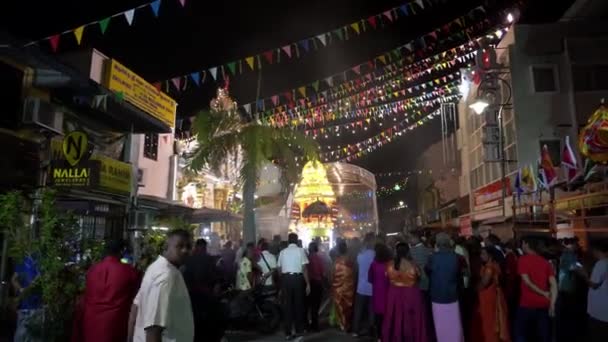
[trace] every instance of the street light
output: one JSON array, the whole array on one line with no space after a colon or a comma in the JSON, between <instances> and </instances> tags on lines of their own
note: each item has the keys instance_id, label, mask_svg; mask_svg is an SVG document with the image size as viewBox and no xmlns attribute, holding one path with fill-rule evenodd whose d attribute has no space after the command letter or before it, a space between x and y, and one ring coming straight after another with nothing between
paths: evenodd
<instances>
[{"instance_id":1,"label":"street light","mask_svg":"<svg viewBox=\"0 0 608 342\"><path fill-rule=\"evenodd\" d=\"M486 101L482 99L477 99L475 102L468 106L478 115L481 115L489 105L490 104Z\"/></svg>"}]
</instances>

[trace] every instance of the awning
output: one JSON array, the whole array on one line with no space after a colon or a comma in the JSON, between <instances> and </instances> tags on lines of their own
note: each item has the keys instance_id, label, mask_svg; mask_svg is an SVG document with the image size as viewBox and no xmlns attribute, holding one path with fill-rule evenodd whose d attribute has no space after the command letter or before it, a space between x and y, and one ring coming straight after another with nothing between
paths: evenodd
<instances>
[{"instance_id":1,"label":"awning","mask_svg":"<svg viewBox=\"0 0 608 342\"><path fill-rule=\"evenodd\" d=\"M167 199L154 196L144 195L137 195L137 207L140 209L144 209L155 210L159 211L161 215L172 215L188 217L191 215L194 209L183 204L182 202L169 200Z\"/></svg>"},{"instance_id":2,"label":"awning","mask_svg":"<svg viewBox=\"0 0 608 342\"><path fill-rule=\"evenodd\" d=\"M195 209L189 217L189 221L192 223L220 222L239 221L243 219L242 216L232 213L228 211L203 207L199 209Z\"/></svg>"}]
</instances>

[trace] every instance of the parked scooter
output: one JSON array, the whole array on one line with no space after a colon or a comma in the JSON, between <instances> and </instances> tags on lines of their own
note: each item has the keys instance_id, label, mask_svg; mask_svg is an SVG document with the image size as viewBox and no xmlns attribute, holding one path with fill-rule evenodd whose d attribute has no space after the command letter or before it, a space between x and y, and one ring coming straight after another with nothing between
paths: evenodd
<instances>
[{"instance_id":1,"label":"parked scooter","mask_svg":"<svg viewBox=\"0 0 608 342\"><path fill-rule=\"evenodd\" d=\"M276 291L268 291L264 286L257 286L253 289L248 291L242 291L230 290L226 292L222 298L222 301L225 305L229 330L250 331L256 331L263 334L270 334L276 332L280 325L281 321L281 311L280 307L277 303L277 295Z\"/></svg>"}]
</instances>

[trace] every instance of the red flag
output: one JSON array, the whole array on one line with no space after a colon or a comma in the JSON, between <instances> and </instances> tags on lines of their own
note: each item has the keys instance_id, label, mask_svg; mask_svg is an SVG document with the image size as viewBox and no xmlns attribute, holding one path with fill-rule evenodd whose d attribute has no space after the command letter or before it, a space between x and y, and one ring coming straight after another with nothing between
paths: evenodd
<instances>
[{"instance_id":1,"label":"red flag","mask_svg":"<svg viewBox=\"0 0 608 342\"><path fill-rule=\"evenodd\" d=\"M57 35L54 35L49 38L49 42L51 46L53 52L56 52L58 47L60 38L60 34L55 34Z\"/></svg>"},{"instance_id":2,"label":"red flag","mask_svg":"<svg viewBox=\"0 0 608 342\"><path fill-rule=\"evenodd\" d=\"M541 170L541 174L545 187L549 187L554 184L557 179L557 175L549 153L547 145L544 145L542 149L541 156L541 161L540 166Z\"/></svg>"}]
</instances>

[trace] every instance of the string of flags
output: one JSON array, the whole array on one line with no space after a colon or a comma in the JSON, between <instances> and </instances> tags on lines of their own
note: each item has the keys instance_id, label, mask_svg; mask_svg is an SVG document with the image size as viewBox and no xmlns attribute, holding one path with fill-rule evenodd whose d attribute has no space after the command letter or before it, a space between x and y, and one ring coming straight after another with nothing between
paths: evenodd
<instances>
[{"instance_id":1,"label":"string of flags","mask_svg":"<svg viewBox=\"0 0 608 342\"><path fill-rule=\"evenodd\" d=\"M25 46L35 45L44 42L48 42L52 51L57 52L61 40L66 36L73 36L78 46L80 46L85 32L92 29L98 29L101 34L104 35L108 29L111 21L123 18L129 26L132 26L135 21L135 14L138 13L138 14L144 10L149 11L153 14L154 18L159 18L160 10L162 0L155 0L150 2L119 12L101 19L92 21L74 28L58 33L56 33L41 39L27 43ZM182 7L186 7L186 0L176 0Z\"/></svg>"},{"instance_id":2,"label":"string of flags","mask_svg":"<svg viewBox=\"0 0 608 342\"><path fill-rule=\"evenodd\" d=\"M387 196L397 192L404 191L409 181L409 176L397 182L390 186L388 186L380 187L377 191L377 195L380 196Z\"/></svg>"},{"instance_id":3,"label":"string of flags","mask_svg":"<svg viewBox=\"0 0 608 342\"><path fill-rule=\"evenodd\" d=\"M422 46L420 41L425 41L425 37L439 37L438 34L428 34L390 51L371 60L349 68L324 79L319 79L307 84L252 102L243 104L242 108L248 115L257 114L262 119L279 111L294 111L299 101L301 106L314 105L319 102L326 101L331 88L336 87L335 83L340 83L343 92L348 86L352 87L351 82L361 82L365 79L370 80L378 69L395 67L393 63L402 66L411 64L427 55L436 51L436 47L443 43L453 44L459 39L466 39L464 46L475 43L487 37L488 29L488 19L462 31L454 32L443 41L436 40L430 41ZM439 60L443 53L452 52L456 53L459 47L446 50L442 53L436 53L434 59ZM443 61L440 67L447 67L447 61ZM362 81L349 81L353 76ZM491 32L503 31L494 27ZM480 36L475 35L475 31L480 31ZM326 86L324 90L320 90L322 85ZM460 23L456 19L453 24ZM477 36L470 40L471 36ZM463 58L461 55L455 58Z\"/></svg>"},{"instance_id":4,"label":"string of flags","mask_svg":"<svg viewBox=\"0 0 608 342\"><path fill-rule=\"evenodd\" d=\"M438 0L412 0L370 16L366 18L361 18L353 22L329 31L316 34L306 38L269 49L263 52L212 67L186 74L172 77L166 80L171 82L174 86L176 91L184 91L189 80L198 86L209 76L215 81L219 77L224 78L228 75L235 75L250 71L258 70L267 65L277 64L291 59L300 58L309 53L326 47L340 41L347 41L353 38L371 30L379 30L399 20L417 15L435 5Z\"/></svg>"},{"instance_id":5,"label":"string of flags","mask_svg":"<svg viewBox=\"0 0 608 342\"><path fill-rule=\"evenodd\" d=\"M384 100L383 97L390 97L402 88L416 80L424 77L427 78L435 73L443 73L450 69L458 69L469 65L469 61L475 56L476 51L471 51L461 56L456 56L452 59L443 59L438 63L430 65L424 69L419 68L410 72L412 65L399 68L393 68L378 76L371 73L362 78L354 80L344 84L334 93L330 90L320 93L318 98L314 96L306 99L299 99L300 103L293 108L283 111L282 107L278 107L274 114L261 118L267 122L273 121L282 125L288 124L295 126L306 124L305 116L318 117L324 112L341 110L342 106L363 101L367 104ZM281 120L281 116L288 114L292 117L294 112L298 120ZM418 88L426 89L428 81L417 84ZM410 94L416 87L412 86L406 89ZM455 75L442 75L452 79ZM467 43L466 51L471 47Z\"/></svg>"},{"instance_id":6,"label":"string of flags","mask_svg":"<svg viewBox=\"0 0 608 342\"><path fill-rule=\"evenodd\" d=\"M392 122L396 122L401 119L407 123L410 121L409 115L414 115L413 122L416 115L422 115L422 109L432 107L445 102L452 102L460 98L460 95L451 95L447 96L441 95L431 100L422 100L422 102L417 102L405 105L400 103L384 105L384 108L377 109L371 112L373 116L368 117L362 120L329 126L315 129L305 130L305 135L314 137L314 139L323 138L327 139L331 136L339 136L345 132L350 132L352 135L362 131L367 131L372 124L376 124L381 127L385 124L392 125L390 118L392 118ZM458 92L456 85L448 88L449 92Z\"/></svg>"},{"instance_id":7,"label":"string of flags","mask_svg":"<svg viewBox=\"0 0 608 342\"><path fill-rule=\"evenodd\" d=\"M455 173L457 169L453 168L448 169L417 169L406 171L394 171L378 173L374 173L376 178L395 177L409 176L416 175L428 174L430 175L434 173L439 173L439 174L447 172Z\"/></svg>"},{"instance_id":8,"label":"string of flags","mask_svg":"<svg viewBox=\"0 0 608 342\"><path fill-rule=\"evenodd\" d=\"M431 113L419 119L415 122L410 124L405 120L385 130L374 136L353 144L348 144L344 147L340 146L335 150L327 152L321 153L320 158L327 163L330 159L336 159L333 161L345 161L349 162L377 149L382 146L393 141L395 139L402 136L406 133L428 122L440 114L440 110L436 109Z\"/></svg>"},{"instance_id":9,"label":"string of flags","mask_svg":"<svg viewBox=\"0 0 608 342\"><path fill-rule=\"evenodd\" d=\"M459 82L459 71L409 87L402 87L407 83L403 82L396 83L386 88L377 90L365 91L359 94L350 101L339 101L310 112L305 115L299 115L291 120L285 117L281 118L276 116L268 118L269 125L280 127L289 126L296 127L302 125L307 129L314 128L318 125L326 126L327 123L337 120L357 118L365 118L398 110L402 107L413 107L413 102L421 102L442 95L450 94L455 90L451 88Z\"/></svg>"},{"instance_id":10,"label":"string of flags","mask_svg":"<svg viewBox=\"0 0 608 342\"><path fill-rule=\"evenodd\" d=\"M467 13L406 44L385 52L368 62L362 63L323 79L323 83L327 83L331 87L334 82L345 82L348 73L361 74L367 69L370 61L374 68L389 64L403 55L402 50L406 50L410 53L421 56L425 53L433 50L435 46L444 43L454 43L456 39L467 39L485 25L489 24L489 18L479 22L475 21L476 13L486 13L484 6L478 6ZM250 68L247 61L243 59L172 78L168 80L157 82L159 85L163 84L168 92L170 88L176 91L185 91L190 84L199 86L207 81L218 81L227 77L239 74ZM266 105L271 106L273 100L278 103L289 104L300 94L302 98L313 89L317 91L322 87L321 79L288 92L273 95L263 99L242 105L243 109L249 114L266 111ZM254 60L254 68L260 68L270 61L259 55ZM280 56L283 49L279 48L276 53ZM415 62L412 56L410 62ZM273 57L273 63L277 59Z\"/></svg>"}]
</instances>

